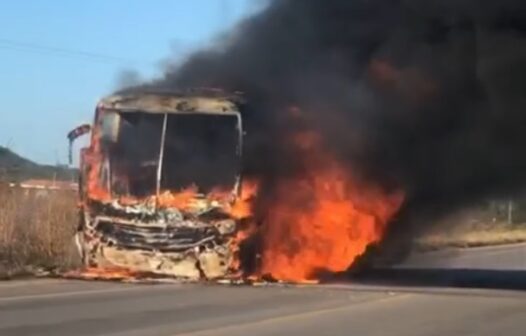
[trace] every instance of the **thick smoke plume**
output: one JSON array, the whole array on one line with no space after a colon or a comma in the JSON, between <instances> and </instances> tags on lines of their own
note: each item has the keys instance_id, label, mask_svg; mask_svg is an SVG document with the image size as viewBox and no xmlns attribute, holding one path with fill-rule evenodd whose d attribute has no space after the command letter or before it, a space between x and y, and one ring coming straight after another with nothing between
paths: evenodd
<instances>
[{"instance_id":1,"label":"thick smoke plume","mask_svg":"<svg viewBox=\"0 0 526 336\"><path fill-rule=\"evenodd\" d=\"M165 74L164 78L145 86L166 88L211 87L244 92L247 102L244 113L247 136L244 158L246 174L264 178L266 191L272 195L272 186L299 169L287 149L287 134L299 126L289 113L291 106L302 110L302 118L322 134L326 146L366 180L374 181L388 189L403 189L408 198L397 222L392 225L392 236L407 232L409 223L425 225L425 221L414 222L416 217L435 215L483 197L522 191L526 181L526 7L525 1L337 0L274 0L262 12L245 20L236 30L229 42L219 48L198 52L179 68Z\"/></svg>"}]
</instances>

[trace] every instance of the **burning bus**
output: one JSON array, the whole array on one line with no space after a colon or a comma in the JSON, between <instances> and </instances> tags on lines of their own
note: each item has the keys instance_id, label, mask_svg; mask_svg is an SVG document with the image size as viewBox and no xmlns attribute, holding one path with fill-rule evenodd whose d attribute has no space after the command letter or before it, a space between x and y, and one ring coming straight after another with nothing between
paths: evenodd
<instances>
[{"instance_id":1,"label":"burning bus","mask_svg":"<svg viewBox=\"0 0 526 336\"><path fill-rule=\"evenodd\" d=\"M242 150L244 134L241 111L250 109L240 96L212 90L196 90L181 93L152 91L120 93L101 100L97 106L93 125L83 125L69 133L70 144L83 134L91 133L90 144L80 152L80 213L76 243L86 267L81 276L92 276L158 274L193 280L204 279L275 279L294 282L316 280L320 272L342 272L352 265L368 246L381 240L392 217L396 214L404 199L404 193L398 190L385 190L354 175L324 143L322 135L302 118L302 111L294 109L288 115L298 128L283 135L283 144L299 169L280 178L271 185L262 176L252 173L250 180L242 177Z\"/></svg>"},{"instance_id":2,"label":"burning bus","mask_svg":"<svg viewBox=\"0 0 526 336\"><path fill-rule=\"evenodd\" d=\"M102 99L97 105L93 125L80 126L68 134L70 145L81 135L91 132L90 145L80 151L80 220L75 241L86 267L118 268L141 272L155 273L194 279L204 278L209 279L224 277L235 270L237 261L236 252L237 224L245 215L246 206L241 199L241 161L243 137L242 119L240 111L241 97L211 90L197 90L180 93L161 92L122 93Z\"/></svg>"}]
</instances>

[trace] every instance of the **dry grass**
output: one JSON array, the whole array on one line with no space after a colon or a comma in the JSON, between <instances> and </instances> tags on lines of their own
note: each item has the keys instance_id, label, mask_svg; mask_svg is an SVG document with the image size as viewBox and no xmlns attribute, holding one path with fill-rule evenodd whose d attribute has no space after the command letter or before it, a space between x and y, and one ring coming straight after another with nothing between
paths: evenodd
<instances>
[{"instance_id":1,"label":"dry grass","mask_svg":"<svg viewBox=\"0 0 526 336\"><path fill-rule=\"evenodd\" d=\"M421 249L438 249L446 247L455 247L462 248L484 246L499 245L526 242L526 224L509 224L505 222L488 220L482 221L478 220L466 220L466 218L457 218L457 222L452 225L448 225L444 226L438 225L438 229L423 235L416 240L417 247Z\"/></svg>"},{"instance_id":2,"label":"dry grass","mask_svg":"<svg viewBox=\"0 0 526 336\"><path fill-rule=\"evenodd\" d=\"M76 196L70 192L58 192L44 195L19 189L15 189L0 185L0 278L16 274L29 273L36 269L65 268L74 263L74 256L72 246L72 239L77 221Z\"/></svg>"}]
</instances>

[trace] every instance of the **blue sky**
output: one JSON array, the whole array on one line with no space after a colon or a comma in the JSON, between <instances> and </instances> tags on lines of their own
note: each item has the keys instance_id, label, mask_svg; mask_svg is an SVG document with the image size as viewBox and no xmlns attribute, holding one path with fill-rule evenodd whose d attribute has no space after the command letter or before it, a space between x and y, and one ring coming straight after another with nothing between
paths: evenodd
<instances>
[{"instance_id":1,"label":"blue sky","mask_svg":"<svg viewBox=\"0 0 526 336\"><path fill-rule=\"evenodd\" d=\"M30 0L24 1L3 1L0 7L0 145L9 147L22 155L41 163L65 163L67 156L66 133L76 125L91 121L93 110L98 99L114 90L117 86L119 74L126 70L135 70L145 79L160 75L164 62L184 57L191 51L204 46L257 8L261 1L249 0L83 0L69 1Z\"/></svg>"}]
</instances>

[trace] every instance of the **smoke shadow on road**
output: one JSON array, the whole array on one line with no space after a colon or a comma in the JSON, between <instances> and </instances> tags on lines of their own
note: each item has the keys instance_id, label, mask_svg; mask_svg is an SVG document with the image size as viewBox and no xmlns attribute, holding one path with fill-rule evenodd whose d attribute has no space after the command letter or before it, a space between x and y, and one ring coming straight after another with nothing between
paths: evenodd
<instances>
[{"instance_id":1,"label":"smoke shadow on road","mask_svg":"<svg viewBox=\"0 0 526 336\"><path fill-rule=\"evenodd\" d=\"M326 282L331 283L351 282L355 284L385 286L430 287L466 288L483 289L526 290L526 270L501 270L479 269L469 269L423 268L376 268L357 272L340 274L330 279L326 279Z\"/></svg>"}]
</instances>

